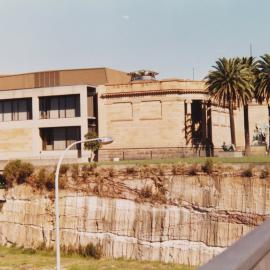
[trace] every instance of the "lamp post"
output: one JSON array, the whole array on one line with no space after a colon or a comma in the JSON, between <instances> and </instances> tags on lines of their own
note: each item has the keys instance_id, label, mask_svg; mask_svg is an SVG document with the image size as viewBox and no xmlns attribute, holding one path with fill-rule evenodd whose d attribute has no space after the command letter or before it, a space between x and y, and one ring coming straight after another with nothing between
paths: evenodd
<instances>
[{"instance_id":1,"label":"lamp post","mask_svg":"<svg viewBox=\"0 0 270 270\"><path fill-rule=\"evenodd\" d=\"M69 145L62 153L57 164L57 166L55 174L55 211L56 231L56 270L60 270L60 241L59 216L59 185L58 187L59 179L59 173L62 161L63 161L65 155L74 145L93 141L98 141L102 144L109 144L113 142L113 139L109 137L105 137L101 138L97 138L84 140L77 141Z\"/></svg>"}]
</instances>

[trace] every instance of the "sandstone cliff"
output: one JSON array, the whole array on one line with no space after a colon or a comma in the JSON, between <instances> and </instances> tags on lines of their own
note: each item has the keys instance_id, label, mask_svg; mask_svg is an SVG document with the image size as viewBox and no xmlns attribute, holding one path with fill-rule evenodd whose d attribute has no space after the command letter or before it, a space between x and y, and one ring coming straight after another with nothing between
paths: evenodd
<instances>
[{"instance_id":1,"label":"sandstone cliff","mask_svg":"<svg viewBox=\"0 0 270 270\"><path fill-rule=\"evenodd\" d=\"M117 170L103 169L103 173L92 173L86 177L78 175L77 180L61 191L60 208L61 244L66 247L75 247L83 246L90 242L101 244L103 255L114 258L123 257L131 259L148 260L158 260L186 264L198 265L205 262L245 234L255 226L263 222L270 212L270 185L268 179L261 179L257 176L245 179L234 172L217 173L210 175L200 173L196 175L183 175L173 167L164 168L143 169L143 173L136 169L122 168ZM16 244L17 246L32 247L43 245L50 247L54 247L54 206L53 193L34 189L26 183L9 189L0 191L0 244Z\"/></svg>"}]
</instances>

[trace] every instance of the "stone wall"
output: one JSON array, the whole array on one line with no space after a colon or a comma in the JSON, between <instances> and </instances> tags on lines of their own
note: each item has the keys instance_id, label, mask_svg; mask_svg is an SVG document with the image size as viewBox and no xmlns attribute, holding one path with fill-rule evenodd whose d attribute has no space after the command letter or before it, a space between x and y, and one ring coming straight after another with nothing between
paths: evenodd
<instances>
[{"instance_id":1,"label":"stone wall","mask_svg":"<svg viewBox=\"0 0 270 270\"><path fill-rule=\"evenodd\" d=\"M197 175L191 176L183 171L183 165L179 166L101 169L92 173L87 179L80 175L75 183L60 192L60 210L61 242L63 246L77 248L90 242L102 244L103 256L117 258L122 257L130 259L151 260L197 265L204 263L230 245L257 225L263 222L270 212L270 188L269 179L261 179L257 176L248 179L240 177L238 171L233 171L229 168L220 169L209 176L195 170ZM8 190L2 190L0 197L0 244L15 244L19 246L32 247L43 245L54 247L54 210L53 193L33 189L28 185L23 184Z\"/></svg>"}]
</instances>

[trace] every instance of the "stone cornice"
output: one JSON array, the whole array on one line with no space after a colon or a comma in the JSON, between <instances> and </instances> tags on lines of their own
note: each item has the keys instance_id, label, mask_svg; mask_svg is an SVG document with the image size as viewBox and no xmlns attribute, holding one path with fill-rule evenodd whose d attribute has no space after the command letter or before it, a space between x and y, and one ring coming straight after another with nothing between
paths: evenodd
<instances>
[{"instance_id":1,"label":"stone cornice","mask_svg":"<svg viewBox=\"0 0 270 270\"><path fill-rule=\"evenodd\" d=\"M141 96L162 95L168 95L179 94L177 95L186 94L205 94L209 93L205 90L193 89L168 89L164 90L155 90L139 91L121 92L109 93L105 93L101 95L101 98L115 98L122 97Z\"/></svg>"}]
</instances>

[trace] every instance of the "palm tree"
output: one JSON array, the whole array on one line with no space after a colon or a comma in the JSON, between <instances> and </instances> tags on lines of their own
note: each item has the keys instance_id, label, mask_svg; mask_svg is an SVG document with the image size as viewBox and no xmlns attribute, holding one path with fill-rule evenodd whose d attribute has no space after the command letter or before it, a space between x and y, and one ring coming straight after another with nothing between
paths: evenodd
<instances>
[{"instance_id":1,"label":"palm tree","mask_svg":"<svg viewBox=\"0 0 270 270\"><path fill-rule=\"evenodd\" d=\"M255 95L257 99L260 103L264 101L266 101L268 104L269 125L269 137L268 150L269 152L270 144L270 106L269 102L270 98L270 54L266 54L263 56L261 56L261 58L258 62L258 73L257 78L255 83L256 85L256 90Z\"/></svg>"},{"instance_id":2,"label":"palm tree","mask_svg":"<svg viewBox=\"0 0 270 270\"><path fill-rule=\"evenodd\" d=\"M211 99L215 102L220 106L227 107L229 108L230 123L231 131L231 143L236 146L235 130L234 115L234 107L238 107L241 105L246 105L253 95L253 85L251 82L252 75L251 70L246 66L248 65L243 64L240 58L233 58L227 59L223 57L217 60L215 66L213 66L214 70L211 70L206 78L206 84L208 88Z\"/></svg>"},{"instance_id":3,"label":"palm tree","mask_svg":"<svg viewBox=\"0 0 270 270\"><path fill-rule=\"evenodd\" d=\"M245 142L245 153L247 156L250 152L250 141L249 122L249 115L248 102L245 104L243 104L244 120L244 124ZM250 82L253 86L253 91L255 87L255 80L257 72L258 72L257 67L257 62L255 62L255 58L253 57L244 57L241 59L241 63L247 67L248 68L249 68L252 75L250 79L252 81ZM253 94L252 97L250 97L252 100Z\"/></svg>"}]
</instances>

